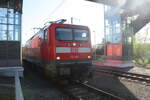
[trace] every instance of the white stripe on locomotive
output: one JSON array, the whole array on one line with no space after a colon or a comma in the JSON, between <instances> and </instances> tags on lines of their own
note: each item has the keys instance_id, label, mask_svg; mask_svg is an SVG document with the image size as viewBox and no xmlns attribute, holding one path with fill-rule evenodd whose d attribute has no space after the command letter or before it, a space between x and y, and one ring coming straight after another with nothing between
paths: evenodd
<instances>
[{"instance_id":1,"label":"white stripe on locomotive","mask_svg":"<svg viewBox=\"0 0 150 100\"><path fill-rule=\"evenodd\" d=\"M89 48L82 48L84 47L80 48L82 47L78 48L78 52L81 53L87 53L91 52L91 49Z\"/></svg>"},{"instance_id":2,"label":"white stripe on locomotive","mask_svg":"<svg viewBox=\"0 0 150 100\"><path fill-rule=\"evenodd\" d=\"M71 53L71 48L67 47L56 47L56 53Z\"/></svg>"}]
</instances>

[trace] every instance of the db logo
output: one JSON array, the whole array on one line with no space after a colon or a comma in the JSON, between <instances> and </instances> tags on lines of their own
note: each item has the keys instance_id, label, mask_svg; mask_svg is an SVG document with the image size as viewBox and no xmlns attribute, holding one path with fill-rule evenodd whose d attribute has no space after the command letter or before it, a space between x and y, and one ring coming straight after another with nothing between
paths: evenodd
<instances>
[{"instance_id":1,"label":"db logo","mask_svg":"<svg viewBox=\"0 0 150 100\"><path fill-rule=\"evenodd\" d=\"M71 51L73 53L77 52L77 48L72 48Z\"/></svg>"},{"instance_id":2,"label":"db logo","mask_svg":"<svg viewBox=\"0 0 150 100\"><path fill-rule=\"evenodd\" d=\"M74 58L74 56L70 56L70 58Z\"/></svg>"},{"instance_id":3,"label":"db logo","mask_svg":"<svg viewBox=\"0 0 150 100\"><path fill-rule=\"evenodd\" d=\"M80 58L77 56L75 56L75 58Z\"/></svg>"}]
</instances>

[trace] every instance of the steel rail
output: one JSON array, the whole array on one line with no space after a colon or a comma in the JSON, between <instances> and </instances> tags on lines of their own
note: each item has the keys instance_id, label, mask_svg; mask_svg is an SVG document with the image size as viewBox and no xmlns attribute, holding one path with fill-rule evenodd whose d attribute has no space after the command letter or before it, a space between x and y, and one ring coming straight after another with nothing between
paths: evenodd
<instances>
[{"instance_id":1,"label":"steel rail","mask_svg":"<svg viewBox=\"0 0 150 100\"><path fill-rule=\"evenodd\" d=\"M71 100L123 100L123 99L119 97L107 92L97 88L93 86L89 85L85 83L80 83L78 82L73 85L71 85L68 87L61 88L60 90L63 91L64 94L69 96Z\"/></svg>"},{"instance_id":2,"label":"steel rail","mask_svg":"<svg viewBox=\"0 0 150 100\"><path fill-rule=\"evenodd\" d=\"M104 69L98 68L94 71L96 72L100 72L110 74L117 76L126 78L134 80L141 81L149 84L146 85L150 85L150 76L141 74L133 73L129 72L119 71L108 69Z\"/></svg>"},{"instance_id":3,"label":"steel rail","mask_svg":"<svg viewBox=\"0 0 150 100\"><path fill-rule=\"evenodd\" d=\"M108 92L102 90L90 85L83 83L82 84L87 87L88 87L88 88L103 94L104 95L109 96L113 99L111 100L123 100L123 99L119 97Z\"/></svg>"}]
</instances>

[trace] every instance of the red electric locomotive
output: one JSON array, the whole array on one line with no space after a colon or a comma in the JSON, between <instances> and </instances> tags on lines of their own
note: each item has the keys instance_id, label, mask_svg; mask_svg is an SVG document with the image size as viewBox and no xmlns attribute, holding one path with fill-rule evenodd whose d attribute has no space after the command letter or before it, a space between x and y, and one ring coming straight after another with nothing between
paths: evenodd
<instances>
[{"instance_id":1,"label":"red electric locomotive","mask_svg":"<svg viewBox=\"0 0 150 100\"><path fill-rule=\"evenodd\" d=\"M49 25L48 26L43 28L38 32L32 38L28 40L23 51L23 60L33 63L37 65L36 68L38 68L43 69L46 74L47 75L53 77L68 77L68 76L72 78L81 78L81 76L84 76L89 74L89 69L91 65L92 61L92 51L91 46L90 33L89 28L85 26L75 25L66 24L54 22Z\"/></svg>"}]
</instances>

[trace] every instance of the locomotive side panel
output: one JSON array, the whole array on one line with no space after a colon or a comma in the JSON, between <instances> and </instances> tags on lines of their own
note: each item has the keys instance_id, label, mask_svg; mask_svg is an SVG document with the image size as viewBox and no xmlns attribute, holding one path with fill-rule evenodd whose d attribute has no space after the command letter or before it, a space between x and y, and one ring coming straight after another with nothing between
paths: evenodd
<instances>
[{"instance_id":1,"label":"locomotive side panel","mask_svg":"<svg viewBox=\"0 0 150 100\"><path fill-rule=\"evenodd\" d=\"M43 34L41 31L39 32L33 36L30 40L28 40L25 46L25 48L23 52L24 56L23 54L23 60L27 60L28 61L37 64L35 63L40 64L41 64L41 59L42 55L41 50L41 45L43 41Z\"/></svg>"}]
</instances>

